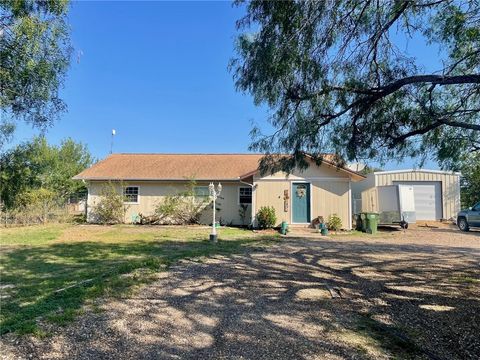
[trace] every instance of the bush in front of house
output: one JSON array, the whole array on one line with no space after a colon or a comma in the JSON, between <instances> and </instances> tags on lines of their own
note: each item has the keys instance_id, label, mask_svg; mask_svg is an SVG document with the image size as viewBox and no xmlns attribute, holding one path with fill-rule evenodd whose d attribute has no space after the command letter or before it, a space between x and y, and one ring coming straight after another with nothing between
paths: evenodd
<instances>
[{"instance_id":1,"label":"bush in front of house","mask_svg":"<svg viewBox=\"0 0 480 360\"><path fill-rule=\"evenodd\" d=\"M174 195L165 196L161 202L157 204L154 217L154 223L159 224L170 224L181 225L198 224L202 213L211 202L209 197L201 196L197 196L195 193L196 182L192 178L186 186L185 190Z\"/></svg>"},{"instance_id":2,"label":"bush in front of house","mask_svg":"<svg viewBox=\"0 0 480 360\"><path fill-rule=\"evenodd\" d=\"M340 218L337 214L333 214L329 216L327 223L327 228L330 230L337 231L341 229L342 227L342 222Z\"/></svg>"},{"instance_id":3,"label":"bush in front of house","mask_svg":"<svg viewBox=\"0 0 480 360\"><path fill-rule=\"evenodd\" d=\"M198 224L202 213L208 204L208 202L202 199L197 199L193 196L179 194L177 195L170 195L165 197L157 206L155 210L156 219L156 223L161 224L170 224L181 225Z\"/></svg>"},{"instance_id":4,"label":"bush in front of house","mask_svg":"<svg viewBox=\"0 0 480 360\"><path fill-rule=\"evenodd\" d=\"M271 228L275 225L277 220L274 207L270 206L264 206L259 209L259 210L256 216L258 225L261 229Z\"/></svg>"},{"instance_id":5,"label":"bush in front of house","mask_svg":"<svg viewBox=\"0 0 480 360\"><path fill-rule=\"evenodd\" d=\"M118 192L113 184L109 183L103 186L101 190L99 202L94 206L93 210L93 214L95 218L95 221L101 224L112 224L123 223L126 209L124 203L124 199L123 194Z\"/></svg>"}]
</instances>

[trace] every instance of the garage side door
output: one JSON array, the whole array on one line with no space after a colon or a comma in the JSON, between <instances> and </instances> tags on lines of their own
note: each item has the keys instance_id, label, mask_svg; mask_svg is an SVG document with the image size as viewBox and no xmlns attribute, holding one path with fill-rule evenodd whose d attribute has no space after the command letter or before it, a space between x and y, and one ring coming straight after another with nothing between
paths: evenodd
<instances>
[{"instance_id":1,"label":"garage side door","mask_svg":"<svg viewBox=\"0 0 480 360\"><path fill-rule=\"evenodd\" d=\"M412 185L414 190L415 203L416 219L419 220L438 220L442 218L442 207L441 186L441 182L418 182L398 181L394 181L394 184L399 184Z\"/></svg>"}]
</instances>

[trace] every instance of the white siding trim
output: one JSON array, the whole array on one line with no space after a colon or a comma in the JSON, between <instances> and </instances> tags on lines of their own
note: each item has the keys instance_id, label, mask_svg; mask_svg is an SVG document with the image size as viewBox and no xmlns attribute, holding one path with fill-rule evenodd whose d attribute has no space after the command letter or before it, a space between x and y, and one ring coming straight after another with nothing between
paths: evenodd
<instances>
[{"instance_id":1,"label":"white siding trim","mask_svg":"<svg viewBox=\"0 0 480 360\"><path fill-rule=\"evenodd\" d=\"M87 186L86 184L87 190L86 207L86 219L87 223L88 223L91 216L91 207L89 203L90 201L90 183L87 182Z\"/></svg>"},{"instance_id":2,"label":"white siding trim","mask_svg":"<svg viewBox=\"0 0 480 360\"><path fill-rule=\"evenodd\" d=\"M257 225L256 220L256 211L257 213L256 204L256 190L257 186L255 181L252 181L252 195L251 214L251 224L254 229Z\"/></svg>"},{"instance_id":3,"label":"white siding trim","mask_svg":"<svg viewBox=\"0 0 480 360\"><path fill-rule=\"evenodd\" d=\"M348 213L349 219L348 217L349 226L349 230L353 229L352 228L352 216L353 218L352 209L352 196L351 185L351 181L349 181L349 187L348 194L349 192L348 199Z\"/></svg>"},{"instance_id":4,"label":"white siding trim","mask_svg":"<svg viewBox=\"0 0 480 360\"><path fill-rule=\"evenodd\" d=\"M346 182L350 182L351 180L350 178L330 177L311 177L307 178L297 178L299 179L291 178L261 178L256 180L256 182L260 182L265 181L263 182L278 181L297 182L301 182L322 181L333 181Z\"/></svg>"},{"instance_id":5,"label":"white siding trim","mask_svg":"<svg viewBox=\"0 0 480 360\"><path fill-rule=\"evenodd\" d=\"M409 172L418 173L432 173L439 174L456 175L461 176L460 172L445 171L439 170L419 169L406 169L402 170L395 170L385 171L375 172L372 174L377 175L388 174L405 173Z\"/></svg>"}]
</instances>

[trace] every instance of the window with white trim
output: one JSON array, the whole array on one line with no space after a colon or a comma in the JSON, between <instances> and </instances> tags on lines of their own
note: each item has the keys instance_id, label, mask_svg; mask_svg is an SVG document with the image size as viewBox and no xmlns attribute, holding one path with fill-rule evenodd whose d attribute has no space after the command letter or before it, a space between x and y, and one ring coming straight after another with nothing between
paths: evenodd
<instances>
[{"instance_id":1,"label":"window with white trim","mask_svg":"<svg viewBox=\"0 0 480 360\"><path fill-rule=\"evenodd\" d=\"M251 204L252 202L252 188L250 187L240 187L239 190L239 204Z\"/></svg>"},{"instance_id":2,"label":"window with white trim","mask_svg":"<svg viewBox=\"0 0 480 360\"><path fill-rule=\"evenodd\" d=\"M207 186L196 186L194 187L194 191L195 197L197 197L204 198L209 197L209 187Z\"/></svg>"},{"instance_id":3,"label":"window with white trim","mask_svg":"<svg viewBox=\"0 0 480 360\"><path fill-rule=\"evenodd\" d=\"M124 188L124 202L129 203L138 203L139 195L139 187L137 186L128 186Z\"/></svg>"}]
</instances>

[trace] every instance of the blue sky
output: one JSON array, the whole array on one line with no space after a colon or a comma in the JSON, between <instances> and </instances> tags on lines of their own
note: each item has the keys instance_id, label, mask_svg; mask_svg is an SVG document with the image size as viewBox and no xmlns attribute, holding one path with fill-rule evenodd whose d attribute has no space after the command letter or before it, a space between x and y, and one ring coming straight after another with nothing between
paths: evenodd
<instances>
[{"instance_id":1,"label":"blue sky","mask_svg":"<svg viewBox=\"0 0 480 360\"><path fill-rule=\"evenodd\" d=\"M117 129L113 152L247 152L250 140L249 133L252 121L266 126L267 109L254 106L252 98L235 90L232 76L227 69L230 58L234 55L235 21L242 16L242 10L226 2L73 2L69 15L75 52L62 95L68 106L68 111L46 134L49 141L56 144L66 136L85 143L96 158L104 158L110 151L111 129ZM14 144L26 140L38 132L27 125L20 125L15 134ZM411 160L401 164L387 164L386 169L413 167ZM428 167L436 168L435 164L428 163Z\"/></svg>"}]
</instances>

